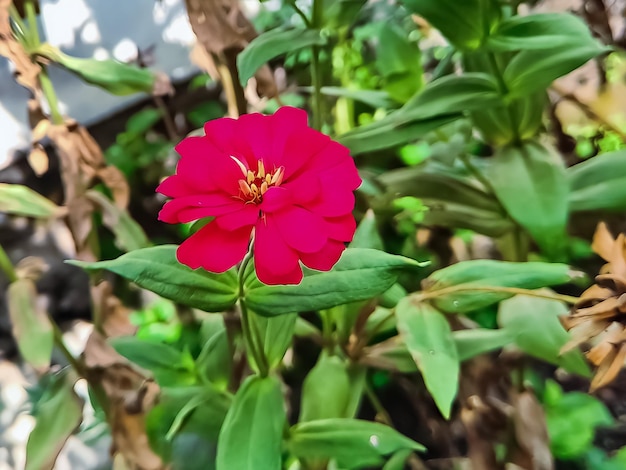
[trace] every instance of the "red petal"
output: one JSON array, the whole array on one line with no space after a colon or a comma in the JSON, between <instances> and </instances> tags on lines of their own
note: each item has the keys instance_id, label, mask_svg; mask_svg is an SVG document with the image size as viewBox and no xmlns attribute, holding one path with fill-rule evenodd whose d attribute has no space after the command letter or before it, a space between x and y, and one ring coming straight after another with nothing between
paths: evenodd
<instances>
[{"instance_id":1,"label":"red petal","mask_svg":"<svg viewBox=\"0 0 626 470\"><path fill-rule=\"evenodd\" d=\"M336 264L345 248L344 243L334 240L329 240L327 244L317 253L301 253L300 258L303 263L309 268L322 271L328 271Z\"/></svg>"},{"instance_id":2,"label":"red petal","mask_svg":"<svg viewBox=\"0 0 626 470\"><path fill-rule=\"evenodd\" d=\"M354 217L351 213L344 216L324 219L326 226L326 230L328 237L338 241L347 242L352 241L356 228L356 222Z\"/></svg>"},{"instance_id":3,"label":"red petal","mask_svg":"<svg viewBox=\"0 0 626 470\"><path fill-rule=\"evenodd\" d=\"M314 171L318 168L317 159L317 155L328 145L332 142L329 137L313 129L307 127L300 129L296 129L286 137L284 149L280 158L280 165L285 166L285 181L289 181L289 179L301 172L310 171Z\"/></svg>"},{"instance_id":4,"label":"red petal","mask_svg":"<svg viewBox=\"0 0 626 470\"><path fill-rule=\"evenodd\" d=\"M220 187L215 185L211 175L214 170L213 163L216 158L223 157L223 153L204 137L192 136L184 139L174 148L181 156L176 169L177 179L180 179L180 183L189 186L185 194L188 195L200 192L209 192L217 190Z\"/></svg>"},{"instance_id":5,"label":"red petal","mask_svg":"<svg viewBox=\"0 0 626 470\"><path fill-rule=\"evenodd\" d=\"M293 206L272 215L284 240L290 247L299 252L310 253L319 251L326 243L328 239L325 229L324 220L318 215L308 211L300 207Z\"/></svg>"},{"instance_id":6,"label":"red petal","mask_svg":"<svg viewBox=\"0 0 626 470\"><path fill-rule=\"evenodd\" d=\"M294 204L306 206L320 197L321 190L322 186L318 175L314 173L310 173L304 172L280 186L289 190L292 200Z\"/></svg>"},{"instance_id":7,"label":"red petal","mask_svg":"<svg viewBox=\"0 0 626 470\"><path fill-rule=\"evenodd\" d=\"M220 216L215 219L215 223L223 230L235 230L245 226L253 226L259 217L259 210L258 206L252 204L248 204L236 211Z\"/></svg>"},{"instance_id":8,"label":"red petal","mask_svg":"<svg viewBox=\"0 0 626 470\"><path fill-rule=\"evenodd\" d=\"M300 270L297 252L288 246L283 239L272 216L268 216L258 221L255 227L254 257L256 270L260 280L265 283L277 283L273 280L287 276L292 276L296 269Z\"/></svg>"},{"instance_id":9,"label":"red petal","mask_svg":"<svg viewBox=\"0 0 626 470\"><path fill-rule=\"evenodd\" d=\"M218 193L193 196L187 196L174 199L165 203L159 214L159 220L169 223L184 223L210 216L217 216L238 210L243 204L243 202L223 194Z\"/></svg>"},{"instance_id":10,"label":"red petal","mask_svg":"<svg viewBox=\"0 0 626 470\"><path fill-rule=\"evenodd\" d=\"M276 159L272 152L273 130L271 124L272 116L265 116L257 113L241 115L238 120L238 130L240 134L239 138L245 139L252 153L248 158L252 168L256 168L258 160L263 160L266 168L271 171L275 167ZM250 157L255 161L250 162Z\"/></svg>"},{"instance_id":11,"label":"red petal","mask_svg":"<svg viewBox=\"0 0 626 470\"><path fill-rule=\"evenodd\" d=\"M336 217L345 215L353 211L355 203L355 198L353 192L336 186L332 186L330 187L324 187L321 198L310 204L307 208L312 211L317 213L325 217Z\"/></svg>"},{"instance_id":12,"label":"red petal","mask_svg":"<svg viewBox=\"0 0 626 470\"><path fill-rule=\"evenodd\" d=\"M162 181L156 189L155 191L169 197L179 197L192 195L194 191L192 187L184 182L184 181L180 176L176 175L171 175Z\"/></svg>"},{"instance_id":13,"label":"red petal","mask_svg":"<svg viewBox=\"0 0 626 470\"><path fill-rule=\"evenodd\" d=\"M281 186L282 187L271 187L263 196L263 201L259 207L264 213L272 213L280 210L292 204L292 201L290 191Z\"/></svg>"},{"instance_id":14,"label":"red petal","mask_svg":"<svg viewBox=\"0 0 626 470\"><path fill-rule=\"evenodd\" d=\"M233 231L222 230L218 225L212 222L199 230L180 245L177 251L177 260L193 269L201 267L208 271L218 273L225 272L243 259L247 250L252 228L246 227Z\"/></svg>"}]
</instances>

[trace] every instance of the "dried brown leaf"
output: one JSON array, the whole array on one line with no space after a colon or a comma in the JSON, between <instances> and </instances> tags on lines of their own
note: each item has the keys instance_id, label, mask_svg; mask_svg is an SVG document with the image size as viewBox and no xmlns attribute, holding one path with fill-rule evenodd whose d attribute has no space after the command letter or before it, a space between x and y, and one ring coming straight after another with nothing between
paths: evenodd
<instances>
[{"instance_id":1,"label":"dried brown leaf","mask_svg":"<svg viewBox=\"0 0 626 470\"><path fill-rule=\"evenodd\" d=\"M0 0L0 55L5 56L14 64L16 80L23 86L31 90L32 94L37 94L39 89L38 75L41 71L41 67L32 61L21 45L15 38L11 29L9 9L12 0Z\"/></svg>"},{"instance_id":2,"label":"dried brown leaf","mask_svg":"<svg viewBox=\"0 0 626 470\"><path fill-rule=\"evenodd\" d=\"M612 346L612 350L600 364L590 385L590 392L593 392L598 389L609 384L613 381L624 366L626 359L626 344L623 344L618 347Z\"/></svg>"},{"instance_id":3,"label":"dried brown leaf","mask_svg":"<svg viewBox=\"0 0 626 470\"><path fill-rule=\"evenodd\" d=\"M612 258L614 239L605 222L600 222L597 227L593 238L592 247L593 251L603 258L605 261L610 262Z\"/></svg>"},{"instance_id":4,"label":"dried brown leaf","mask_svg":"<svg viewBox=\"0 0 626 470\"><path fill-rule=\"evenodd\" d=\"M29 164L32 169L37 176L41 176L47 172L49 168L49 161L48 156L44 149L39 145L35 145L29 154L27 158Z\"/></svg>"},{"instance_id":5,"label":"dried brown leaf","mask_svg":"<svg viewBox=\"0 0 626 470\"><path fill-rule=\"evenodd\" d=\"M128 205L130 197L130 189L123 173L116 166L106 166L98 170L97 175L102 182L111 192L116 206L121 209L125 209Z\"/></svg>"},{"instance_id":6,"label":"dried brown leaf","mask_svg":"<svg viewBox=\"0 0 626 470\"><path fill-rule=\"evenodd\" d=\"M528 391L524 391L515 397L513 402L514 406L513 419L516 441L520 450L510 462L526 469L533 470L551 470L555 467L550 449L550 442L543 409L533 394Z\"/></svg>"}]
</instances>

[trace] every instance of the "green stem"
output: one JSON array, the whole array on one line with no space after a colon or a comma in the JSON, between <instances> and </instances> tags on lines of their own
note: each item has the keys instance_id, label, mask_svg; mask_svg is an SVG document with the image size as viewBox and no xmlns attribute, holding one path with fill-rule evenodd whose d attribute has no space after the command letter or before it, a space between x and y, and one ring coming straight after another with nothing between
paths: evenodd
<instances>
[{"instance_id":1,"label":"green stem","mask_svg":"<svg viewBox=\"0 0 626 470\"><path fill-rule=\"evenodd\" d=\"M28 35L30 38L30 44L35 48L40 45L40 39L38 29L36 10L32 1L26 1L24 5L26 17L28 22L29 27L29 31Z\"/></svg>"},{"instance_id":2,"label":"green stem","mask_svg":"<svg viewBox=\"0 0 626 470\"><path fill-rule=\"evenodd\" d=\"M245 291L244 287L245 275L245 271L253 256L253 245L251 244L250 248L243 260L238 271L239 293L239 303L241 314L241 323L245 344L259 369L259 373L262 377L266 377L269 372L269 366L263 350L263 345L259 334L250 318L250 313L247 308L245 300Z\"/></svg>"},{"instance_id":3,"label":"green stem","mask_svg":"<svg viewBox=\"0 0 626 470\"><path fill-rule=\"evenodd\" d=\"M299 17L300 16L304 23L307 29L311 29L311 23L304 12L298 7L295 1L296 0L291 0L286 3L296 12L296 13Z\"/></svg>"},{"instance_id":4,"label":"green stem","mask_svg":"<svg viewBox=\"0 0 626 470\"><path fill-rule=\"evenodd\" d=\"M461 161L470 173L489 191L493 194L495 194L493 187L487 178L483 174L478 167L475 166L471 161L469 155L463 153L459 156Z\"/></svg>"},{"instance_id":5,"label":"green stem","mask_svg":"<svg viewBox=\"0 0 626 470\"><path fill-rule=\"evenodd\" d=\"M509 91L499 67L494 53L490 51L487 55L493 74L497 81L500 93L504 97L508 96ZM519 124L515 113L510 104L505 104L510 123L514 136L514 142L517 146L521 144L521 138L519 134Z\"/></svg>"},{"instance_id":6,"label":"green stem","mask_svg":"<svg viewBox=\"0 0 626 470\"><path fill-rule=\"evenodd\" d=\"M390 416L378 398L374 391L371 387L369 383L366 382L364 385L364 389L365 393L376 412L379 419L381 421L385 424L391 427L394 427Z\"/></svg>"},{"instance_id":7,"label":"green stem","mask_svg":"<svg viewBox=\"0 0 626 470\"><path fill-rule=\"evenodd\" d=\"M313 92L313 124L314 128L321 131L324 122L323 115L323 102L321 90L322 86L322 75L321 66L319 58L321 50L319 46L312 46L311 73ZM323 24L324 0L313 0L312 9L312 15L309 27L315 29L321 28Z\"/></svg>"},{"instance_id":8,"label":"green stem","mask_svg":"<svg viewBox=\"0 0 626 470\"><path fill-rule=\"evenodd\" d=\"M44 65L42 69L39 75L39 79L42 92L48 103L50 110L52 123L56 125L61 125L65 122L59 110L58 100L51 81Z\"/></svg>"},{"instance_id":9,"label":"green stem","mask_svg":"<svg viewBox=\"0 0 626 470\"><path fill-rule=\"evenodd\" d=\"M558 301L570 304L574 304L580 301L578 297L560 294L513 287L495 286L477 286L459 285L445 288L430 292L422 292L416 295L420 301L439 297L459 292L474 291L479 291L499 293L505 293L515 295L522 295Z\"/></svg>"},{"instance_id":10,"label":"green stem","mask_svg":"<svg viewBox=\"0 0 626 470\"><path fill-rule=\"evenodd\" d=\"M0 246L0 270L5 273L6 277L8 278L9 282L13 282L18 279L13 265L8 256L4 250L2 246Z\"/></svg>"}]
</instances>

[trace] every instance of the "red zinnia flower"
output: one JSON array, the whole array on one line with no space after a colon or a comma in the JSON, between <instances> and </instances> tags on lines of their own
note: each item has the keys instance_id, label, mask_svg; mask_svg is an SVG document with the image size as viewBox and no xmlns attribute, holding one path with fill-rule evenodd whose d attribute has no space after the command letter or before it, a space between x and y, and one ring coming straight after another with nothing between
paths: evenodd
<instances>
[{"instance_id":1,"label":"red zinnia flower","mask_svg":"<svg viewBox=\"0 0 626 470\"><path fill-rule=\"evenodd\" d=\"M165 204L158 218L168 223L185 223L211 216L216 218L183 242L177 250L177 257L180 262L194 269L201 267L212 272L224 272L242 260L247 251L251 234L254 228L254 260L258 279L267 284L298 284L302 278L301 262L310 268L327 272L336 263L345 247L344 243L352 240L355 229L353 191L362 183L348 149L321 133L308 127L306 111L284 106L271 116L256 114L243 115L238 119L222 118L204 124L205 136L186 137L176 148L181 157L175 174L164 180L156 190L173 199Z\"/></svg>"}]
</instances>

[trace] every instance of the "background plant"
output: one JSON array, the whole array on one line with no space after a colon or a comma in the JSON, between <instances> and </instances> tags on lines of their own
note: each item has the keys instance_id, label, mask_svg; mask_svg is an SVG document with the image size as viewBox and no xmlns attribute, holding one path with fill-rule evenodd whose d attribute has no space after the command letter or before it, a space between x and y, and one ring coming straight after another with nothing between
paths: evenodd
<instances>
[{"instance_id":1,"label":"background plant","mask_svg":"<svg viewBox=\"0 0 626 470\"><path fill-rule=\"evenodd\" d=\"M247 110L243 90L254 75L259 94L276 99L266 62L286 67L291 87L274 101L257 101L256 107L270 110L282 101L295 100L311 109L312 125L336 137L353 152L363 180L356 211L360 223L353 242L331 273L308 272L298 286L264 286L247 263L222 275L190 270L176 261L174 253L180 233L148 237L125 209L128 195L115 167L130 181L158 179L174 136L145 139L147 132L168 115L163 105L135 116L107 154L90 168L85 155L67 142L92 142L59 114L45 68L54 62L109 92L153 91L158 80L150 71L117 63L80 62L41 42L33 28L35 5L25 1L23 14L11 9L13 32L0 51L25 68L19 78L50 106L50 117L36 121L32 162L41 156L41 132L53 139L60 159L66 199L55 204L21 186L0 185L0 207L7 212L45 220L64 218L73 236L79 265L91 274L95 330L82 356L74 357L65 347L59 327L32 302L37 269L0 258L10 284L7 295L21 355L41 373L42 392L35 408L37 423L29 442L27 467L48 468L83 415L72 387L79 376L89 381L92 404L109 425L119 457L138 468L361 468L430 468L468 460L473 468L490 469L513 463L523 468L554 468L554 460L588 468L622 468L625 451L606 452L593 440L597 430L616 429L614 417L597 397L581 392L593 372L578 349L562 350L571 338L560 323L586 282L581 271L590 255L590 244L574 236L578 219L585 216L588 224L624 211L626 162L619 131L600 127L601 143L616 135L613 149L568 168L547 112L552 83L588 61L620 56L593 37L584 21L569 13L518 14L519 2L412 0L397 5L351 1L326 3L316 0L307 5L285 2L277 12L258 15L256 25L267 30L255 38L218 44L196 19L211 9L212 1L189 7L190 20L223 86L230 115ZM132 317L118 297L131 305L134 291L124 279L159 295L153 303L139 305ZM48 370L53 344L64 352L71 368ZM466 251L478 240L488 240L488 256L473 256ZM129 429L144 429L149 445L137 438L123 444ZM428 30L435 27L446 40L432 45ZM400 407L388 395L399 388L404 393ZM59 405L69 410L60 421L53 418ZM242 306L251 312L242 324ZM414 421L402 422L409 409ZM105 251L107 237L116 243Z\"/></svg>"}]
</instances>

